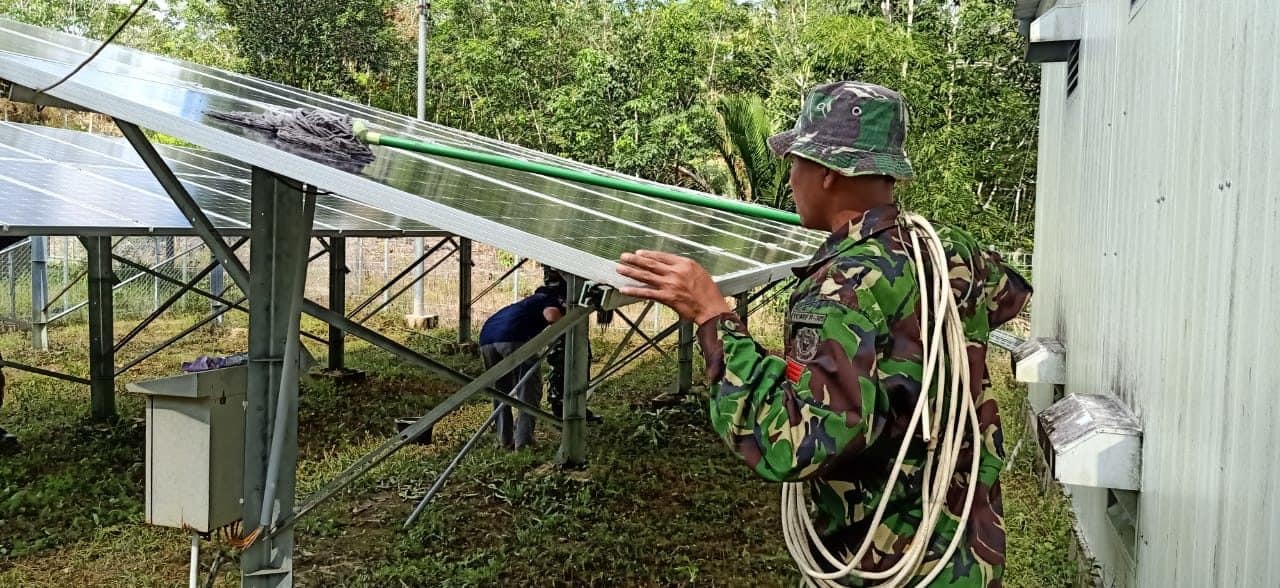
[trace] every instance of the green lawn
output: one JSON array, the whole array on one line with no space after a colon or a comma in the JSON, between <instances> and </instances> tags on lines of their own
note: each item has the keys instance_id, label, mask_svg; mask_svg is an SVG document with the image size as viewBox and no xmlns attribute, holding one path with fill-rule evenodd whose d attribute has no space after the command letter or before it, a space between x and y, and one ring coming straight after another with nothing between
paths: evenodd
<instances>
[{"instance_id":1,"label":"green lawn","mask_svg":"<svg viewBox=\"0 0 1280 588\"><path fill-rule=\"evenodd\" d=\"M300 525L296 567L299 586L679 585L793 586L794 575L777 526L777 487L754 479L707 428L703 402L697 399L655 410L644 402L668 388L674 368L654 358L598 392L591 406L607 419L590 432L590 467L566 473L549 466L558 437L543 426L535 451L513 454L497 452L488 441L470 456L416 526L405 532L400 526L417 499L488 412L486 403L476 402L437 425L434 446L410 447L385 463ZM28 451L0 459L0 586L170 586L185 583L188 541L179 531L143 526L142 402L123 391L118 398L122 421L109 426L85 423L89 397L85 388L10 371L10 393L0 421L23 439ZM393 417L418 414L450 392L449 387L369 347L351 341L349 363L373 375L365 384L339 389L327 383L308 386L301 400L299 493L307 494L393 432ZM1073 568L1066 559L1072 519L1058 490L1043 494L1032 466L1035 447L1027 441L1004 478L1009 543L1007 586L1041 587L1068 586ZM35 355L17 335L0 335L0 348L13 360L85 374L83 330L71 327L52 332L54 348L70 350ZM203 332L143 365L135 379L176 372L178 361L202 353L236 353L241 337L225 329ZM1022 438L1022 389L1011 385L1003 353L991 361L1004 412L1009 450ZM398 335L414 348L445 355L447 348L437 338L405 335ZM232 563L223 567L219 586L237 586L238 572ZM446 354L447 363L477 372L475 359ZM211 561L217 544L206 543L204 563Z\"/></svg>"}]
</instances>

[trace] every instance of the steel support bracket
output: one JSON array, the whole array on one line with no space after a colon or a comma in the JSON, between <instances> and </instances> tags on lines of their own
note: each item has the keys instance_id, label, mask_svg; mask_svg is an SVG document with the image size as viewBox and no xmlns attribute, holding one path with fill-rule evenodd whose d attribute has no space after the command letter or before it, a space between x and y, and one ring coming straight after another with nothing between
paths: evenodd
<instances>
[{"instance_id":1,"label":"steel support bracket","mask_svg":"<svg viewBox=\"0 0 1280 588\"><path fill-rule=\"evenodd\" d=\"M92 113L97 112L75 104L6 80L0 80L4 84L0 89L0 95L13 102L32 104L39 109L50 107Z\"/></svg>"}]
</instances>

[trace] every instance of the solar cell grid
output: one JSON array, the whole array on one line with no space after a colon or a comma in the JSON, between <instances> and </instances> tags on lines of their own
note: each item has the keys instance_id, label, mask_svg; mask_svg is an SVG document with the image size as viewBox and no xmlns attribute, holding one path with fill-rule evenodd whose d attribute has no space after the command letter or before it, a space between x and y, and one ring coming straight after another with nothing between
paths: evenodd
<instances>
[{"instance_id":1,"label":"solar cell grid","mask_svg":"<svg viewBox=\"0 0 1280 588\"><path fill-rule=\"evenodd\" d=\"M218 174L243 179L244 161L343 195L346 202L354 201L396 217L434 225L558 267L570 268L586 278L618 285L624 281L613 272L614 260L623 252L639 248L662 249L695 257L722 283L745 287L783 277L788 267L807 259L821 239L816 233L786 225L498 168L376 147L376 162L353 174L286 152L255 132L207 117L208 111L259 112L269 108L322 108L366 119L374 130L615 176L619 174L444 127L258 79L113 46L71 80L50 93L58 97L211 149L217 155L170 148L163 153L197 188L192 192L208 191L205 200L217 203L228 191L199 176ZM37 88L61 76L97 46L97 42L0 19L0 77ZM95 164L93 155L74 154L83 164ZM318 223L336 222L329 213L319 213Z\"/></svg>"}]
</instances>

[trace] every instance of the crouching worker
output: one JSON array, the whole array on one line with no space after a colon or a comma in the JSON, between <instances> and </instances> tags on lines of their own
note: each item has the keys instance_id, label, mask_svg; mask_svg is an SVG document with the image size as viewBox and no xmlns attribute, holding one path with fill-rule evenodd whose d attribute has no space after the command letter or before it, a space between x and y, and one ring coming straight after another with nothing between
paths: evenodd
<instances>
[{"instance_id":1,"label":"crouching worker","mask_svg":"<svg viewBox=\"0 0 1280 588\"><path fill-rule=\"evenodd\" d=\"M564 312L564 295L552 288L542 287L527 297L501 309L485 322L479 335L480 353L486 369L494 366L562 317ZM501 378L495 387L537 407L541 402L542 388L540 359L534 356ZM513 421L512 408L495 400L495 406L499 408L497 431L500 445L509 450L517 450L532 446L535 417L523 412Z\"/></svg>"}]
</instances>

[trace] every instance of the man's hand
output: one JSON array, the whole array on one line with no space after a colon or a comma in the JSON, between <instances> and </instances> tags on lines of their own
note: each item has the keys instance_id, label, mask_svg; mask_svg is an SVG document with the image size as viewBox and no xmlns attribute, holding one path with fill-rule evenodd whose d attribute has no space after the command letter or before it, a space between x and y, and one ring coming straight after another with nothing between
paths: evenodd
<instances>
[{"instance_id":1,"label":"man's hand","mask_svg":"<svg viewBox=\"0 0 1280 588\"><path fill-rule=\"evenodd\" d=\"M723 313L732 311L723 296L706 270L696 262L688 258L661 252L641 250L632 253L623 253L617 271L621 275L641 283L647 287L622 287L619 292L628 296L656 301L671 308L683 319L699 325Z\"/></svg>"}]
</instances>

